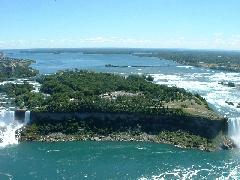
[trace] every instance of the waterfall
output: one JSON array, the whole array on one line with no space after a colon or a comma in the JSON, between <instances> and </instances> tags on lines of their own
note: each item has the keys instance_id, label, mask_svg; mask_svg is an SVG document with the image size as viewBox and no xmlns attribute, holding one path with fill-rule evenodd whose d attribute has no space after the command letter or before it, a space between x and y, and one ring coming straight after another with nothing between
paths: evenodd
<instances>
[{"instance_id":1,"label":"waterfall","mask_svg":"<svg viewBox=\"0 0 240 180\"><path fill-rule=\"evenodd\" d=\"M18 139L19 135L15 133L17 132L16 131L28 123L29 123L30 119L30 111L26 111L23 119L22 122L15 120L15 111L0 110L0 148L3 147L8 146L6 145L16 144L18 143Z\"/></svg>"},{"instance_id":2,"label":"waterfall","mask_svg":"<svg viewBox=\"0 0 240 180\"><path fill-rule=\"evenodd\" d=\"M27 124L30 122L30 111L26 111L25 114L24 123Z\"/></svg>"},{"instance_id":3,"label":"waterfall","mask_svg":"<svg viewBox=\"0 0 240 180\"><path fill-rule=\"evenodd\" d=\"M237 118L229 118L228 128L228 132L229 136L239 148L240 146L240 117L235 117Z\"/></svg>"},{"instance_id":4,"label":"waterfall","mask_svg":"<svg viewBox=\"0 0 240 180\"><path fill-rule=\"evenodd\" d=\"M15 112L13 111L1 110L0 113L0 147L4 147L7 145L12 144L16 144L18 143L18 139L16 137L16 130L22 127L22 124L16 121L15 120Z\"/></svg>"}]
</instances>

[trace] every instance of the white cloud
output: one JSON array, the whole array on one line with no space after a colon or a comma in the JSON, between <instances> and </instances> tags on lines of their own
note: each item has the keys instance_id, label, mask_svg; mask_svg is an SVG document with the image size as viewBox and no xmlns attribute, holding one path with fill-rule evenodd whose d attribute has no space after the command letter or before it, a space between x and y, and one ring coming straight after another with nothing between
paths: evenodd
<instances>
[{"instance_id":1,"label":"white cloud","mask_svg":"<svg viewBox=\"0 0 240 180\"><path fill-rule=\"evenodd\" d=\"M38 39L34 39L28 40L22 39L5 41L1 40L0 43L0 47L5 49L10 48L52 48L56 47L62 48L67 47L65 48L82 47L130 47L135 48L133 47L139 48L143 47L144 48L183 48L206 49L233 49L240 50L240 34L234 34L226 38L223 33L214 33L211 38L205 38L199 39L201 38L192 39L182 36L169 38L163 37L158 37L154 39L133 38L112 36L104 36L88 37L64 38L50 39L45 37Z\"/></svg>"}]
</instances>

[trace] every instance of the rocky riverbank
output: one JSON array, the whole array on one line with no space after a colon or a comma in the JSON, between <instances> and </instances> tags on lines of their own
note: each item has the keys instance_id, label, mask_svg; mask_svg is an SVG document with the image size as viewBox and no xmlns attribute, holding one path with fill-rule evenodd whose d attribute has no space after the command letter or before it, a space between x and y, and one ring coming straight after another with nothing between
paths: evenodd
<instances>
[{"instance_id":1,"label":"rocky riverbank","mask_svg":"<svg viewBox=\"0 0 240 180\"><path fill-rule=\"evenodd\" d=\"M171 144L177 147L182 148L186 148L197 149L210 152L221 149L226 150L234 148L235 146L232 141L225 136L218 137L217 139L211 141L209 139L187 133L182 131L172 132L167 131L163 131L157 135L148 134L144 132L115 132L107 134L99 134L91 131L87 132L83 132L75 134L65 134L61 132L56 132L45 135L38 134L32 130L36 127L30 126L26 126L20 130L20 134L19 141L22 142L28 141L47 142L56 142L79 141L124 141L147 142L158 143Z\"/></svg>"}]
</instances>

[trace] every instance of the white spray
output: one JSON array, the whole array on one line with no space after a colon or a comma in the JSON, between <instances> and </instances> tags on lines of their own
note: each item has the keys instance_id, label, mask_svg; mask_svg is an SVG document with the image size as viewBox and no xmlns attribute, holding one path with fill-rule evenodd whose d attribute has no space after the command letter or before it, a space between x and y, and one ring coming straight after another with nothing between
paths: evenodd
<instances>
[{"instance_id":1,"label":"white spray","mask_svg":"<svg viewBox=\"0 0 240 180\"><path fill-rule=\"evenodd\" d=\"M18 134L16 134L17 130L21 128L25 125L30 121L30 111L26 111L25 114L24 122L19 122L15 120L15 112L13 111L1 110L0 113L0 148L9 145L18 144Z\"/></svg>"},{"instance_id":2,"label":"white spray","mask_svg":"<svg viewBox=\"0 0 240 180\"><path fill-rule=\"evenodd\" d=\"M237 118L230 118L228 124L228 130L229 136L240 149L240 117L235 117Z\"/></svg>"}]
</instances>

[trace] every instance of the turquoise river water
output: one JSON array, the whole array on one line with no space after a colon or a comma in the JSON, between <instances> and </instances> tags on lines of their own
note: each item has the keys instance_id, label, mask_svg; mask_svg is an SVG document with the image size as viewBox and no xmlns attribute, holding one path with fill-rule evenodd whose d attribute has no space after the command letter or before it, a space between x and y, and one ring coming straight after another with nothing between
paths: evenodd
<instances>
[{"instance_id":1,"label":"turquoise river water","mask_svg":"<svg viewBox=\"0 0 240 180\"><path fill-rule=\"evenodd\" d=\"M25 180L38 179L143 179L222 179L239 179L240 161L239 150L214 152L210 153L193 150L180 149L169 145L147 143L125 142L63 142L59 143L23 143L5 148L0 150L0 179L21 179Z\"/></svg>"}]
</instances>

